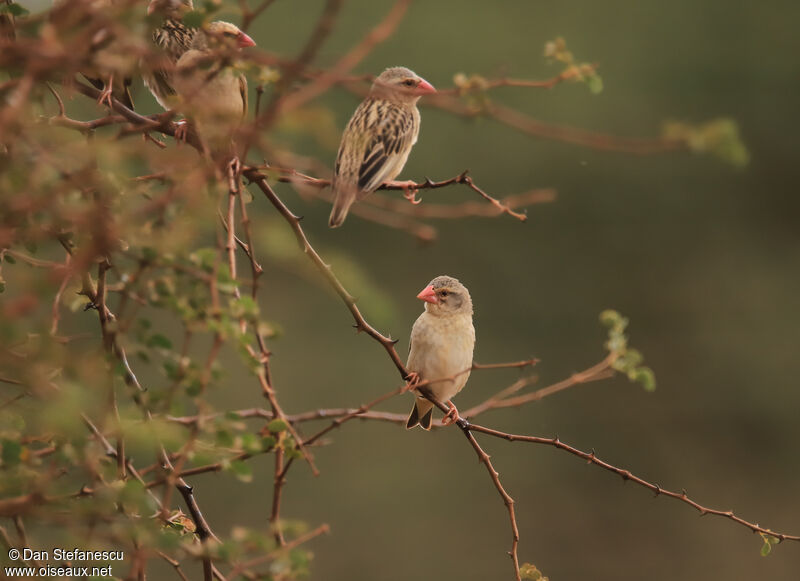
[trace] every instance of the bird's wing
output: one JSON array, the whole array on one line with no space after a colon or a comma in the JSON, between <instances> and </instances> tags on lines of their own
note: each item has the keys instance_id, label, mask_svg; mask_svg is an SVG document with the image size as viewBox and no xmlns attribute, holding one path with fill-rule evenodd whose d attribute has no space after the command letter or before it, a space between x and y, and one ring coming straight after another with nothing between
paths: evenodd
<instances>
[{"instance_id":1,"label":"bird's wing","mask_svg":"<svg viewBox=\"0 0 800 581\"><path fill-rule=\"evenodd\" d=\"M417 319L412 327L409 343L409 352L407 360L407 366L411 371L422 372L419 368L421 352L426 349L426 335L429 330L429 315L424 311Z\"/></svg>"},{"instance_id":2,"label":"bird's wing","mask_svg":"<svg viewBox=\"0 0 800 581\"><path fill-rule=\"evenodd\" d=\"M394 179L401 170L407 158L416 136L417 124L412 111L402 107L390 106L384 113L371 132L371 138L366 147L358 172L358 180L359 198L375 190L386 181Z\"/></svg>"},{"instance_id":3,"label":"bird's wing","mask_svg":"<svg viewBox=\"0 0 800 581\"><path fill-rule=\"evenodd\" d=\"M242 119L246 118L248 110L248 86L246 77L243 75L238 76L239 85L239 89L242 101L243 108L242 109Z\"/></svg>"}]
</instances>

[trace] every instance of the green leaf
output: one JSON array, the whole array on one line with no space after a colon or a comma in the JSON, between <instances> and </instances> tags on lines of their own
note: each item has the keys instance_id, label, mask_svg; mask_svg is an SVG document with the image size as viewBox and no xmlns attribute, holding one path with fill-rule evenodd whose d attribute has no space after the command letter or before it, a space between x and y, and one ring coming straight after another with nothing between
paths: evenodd
<instances>
[{"instance_id":1,"label":"green leaf","mask_svg":"<svg viewBox=\"0 0 800 581\"><path fill-rule=\"evenodd\" d=\"M248 453L254 454L258 453L262 451L261 439L255 434L249 433L245 433L240 436L241 444L241 449Z\"/></svg>"},{"instance_id":2,"label":"green leaf","mask_svg":"<svg viewBox=\"0 0 800 581\"><path fill-rule=\"evenodd\" d=\"M215 262L218 257L218 251L214 248L201 248L190 255L190 260L195 264L202 268L206 272L211 273L213 270ZM220 272L225 272L223 268Z\"/></svg>"},{"instance_id":3,"label":"green leaf","mask_svg":"<svg viewBox=\"0 0 800 581\"><path fill-rule=\"evenodd\" d=\"M281 444L284 451L287 459L301 459L303 456L302 451L298 447L294 439L290 436L284 439Z\"/></svg>"},{"instance_id":4,"label":"green leaf","mask_svg":"<svg viewBox=\"0 0 800 581\"><path fill-rule=\"evenodd\" d=\"M586 78L586 83L589 89L592 94L600 94L603 90L603 82L601 77L597 74L593 74Z\"/></svg>"},{"instance_id":5,"label":"green leaf","mask_svg":"<svg viewBox=\"0 0 800 581\"><path fill-rule=\"evenodd\" d=\"M251 320L258 316L259 310L258 304L256 302L251 296L247 295L231 300L231 313L235 318L243 317Z\"/></svg>"},{"instance_id":6,"label":"green leaf","mask_svg":"<svg viewBox=\"0 0 800 581\"><path fill-rule=\"evenodd\" d=\"M616 310L608 309L601 312L599 317L602 325L609 328L613 328L620 323L622 317Z\"/></svg>"},{"instance_id":7,"label":"green leaf","mask_svg":"<svg viewBox=\"0 0 800 581\"><path fill-rule=\"evenodd\" d=\"M271 436L262 437L261 444L262 451L270 450L276 446L277 440L275 437Z\"/></svg>"},{"instance_id":8,"label":"green leaf","mask_svg":"<svg viewBox=\"0 0 800 581\"><path fill-rule=\"evenodd\" d=\"M252 481L253 477L252 470L249 464L241 460L234 460L229 464L228 468L240 481L248 483Z\"/></svg>"},{"instance_id":9,"label":"green leaf","mask_svg":"<svg viewBox=\"0 0 800 581\"><path fill-rule=\"evenodd\" d=\"M267 429L272 433L278 433L283 431L287 429L288 427L287 423L283 419L277 418L270 421L267 425Z\"/></svg>"},{"instance_id":10,"label":"green leaf","mask_svg":"<svg viewBox=\"0 0 800 581\"><path fill-rule=\"evenodd\" d=\"M2 456L1 456L3 465L8 467L17 465L21 462L22 446L19 442L12 440L4 439L2 442Z\"/></svg>"},{"instance_id":11,"label":"green leaf","mask_svg":"<svg viewBox=\"0 0 800 581\"><path fill-rule=\"evenodd\" d=\"M738 167L742 167L748 164L750 159L750 154L741 136L737 122L729 118L717 118L697 125L676 121L666 121L663 125L662 132L663 138L684 142L693 153L710 154L725 162Z\"/></svg>"},{"instance_id":12,"label":"green leaf","mask_svg":"<svg viewBox=\"0 0 800 581\"><path fill-rule=\"evenodd\" d=\"M764 557L768 556L771 553L772 547L771 543L765 538L760 553L761 556Z\"/></svg>"},{"instance_id":13,"label":"green leaf","mask_svg":"<svg viewBox=\"0 0 800 581\"><path fill-rule=\"evenodd\" d=\"M632 380L641 384L645 391L652 392L656 390L656 382L655 375L651 368L647 367L640 367L635 370L635 374Z\"/></svg>"},{"instance_id":14,"label":"green leaf","mask_svg":"<svg viewBox=\"0 0 800 581\"><path fill-rule=\"evenodd\" d=\"M222 429L218 429L216 433L216 441L217 445L223 447L230 448L234 446L234 436L230 431Z\"/></svg>"},{"instance_id":15,"label":"green leaf","mask_svg":"<svg viewBox=\"0 0 800 581\"><path fill-rule=\"evenodd\" d=\"M157 333L152 335L148 338L146 343L148 347L157 348L168 349L166 350L172 349L172 344L170 340L165 336L161 334Z\"/></svg>"},{"instance_id":16,"label":"green leaf","mask_svg":"<svg viewBox=\"0 0 800 581\"><path fill-rule=\"evenodd\" d=\"M546 581L548 578L542 576L541 572L531 563L524 563L519 569L520 578L524 580L533 581Z\"/></svg>"},{"instance_id":17,"label":"green leaf","mask_svg":"<svg viewBox=\"0 0 800 581\"><path fill-rule=\"evenodd\" d=\"M760 553L762 557L766 557L771 553L772 549L772 545L777 545L780 541L780 539L765 533L759 533L762 538L764 542L761 549Z\"/></svg>"},{"instance_id":18,"label":"green leaf","mask_svg":"<svg viewBox=\"0 0 800 581\"><path fill-rule=\"evenodd\" d=\"M164 370L167 377L172 380L177 380L180 378L181 372L179 365L173 361L169 360L163 362L162 366Z\"/></svg>"},{"instance_id":19,"label":"green leaf","mask_svg":"<svg viewBox=\"0 0 800 581\"><path fill-rule=\"evenodd\" d=\"M16 17L26 16L30 13L27 9L20 5L13 2L9 4L0 4L0 14L7 13L12 15Z\"/></svg>"},{"instance_id":20,"label":"green leaf","mask_svg":"<svg viewBox=\"0 0 800 581\"><path fill-rule=\"evenodd\" d=\"M186 387L186 394L191 397L197 397L202 393L203 389L202 383L199 378L192 378L188 383Z\"/></svg>"}]
</instances>

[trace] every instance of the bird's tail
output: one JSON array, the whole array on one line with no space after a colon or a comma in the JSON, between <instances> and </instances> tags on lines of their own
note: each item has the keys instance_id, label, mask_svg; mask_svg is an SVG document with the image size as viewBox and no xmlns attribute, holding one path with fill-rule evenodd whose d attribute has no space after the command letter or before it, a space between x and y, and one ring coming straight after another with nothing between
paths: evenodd
<instances>
[{"instance_id":1,"label":"bird's tail","mask_svg":"<svg viewBox=\"0 0 800 581\"><path fill-rule=\"evenodd\" d=\"M428 400L424 398L417 398L412 409L406 425L407 430L412 428L419 424L424 430L430 430L432 421L433 404Z\"/></svg>"},{"instance_id":2,"label":"bird's tail","mask_svg":"<svg viewBox=\"0 0 800 581\"><path fill-rule=\"evenodd\" d=\"M350 207L356 199L356 192L351 190L350 188L338 189L334 186L334 201L329 220L329 227L334 228L341 226L346 218Z\"/></svg>"}]
</instances>

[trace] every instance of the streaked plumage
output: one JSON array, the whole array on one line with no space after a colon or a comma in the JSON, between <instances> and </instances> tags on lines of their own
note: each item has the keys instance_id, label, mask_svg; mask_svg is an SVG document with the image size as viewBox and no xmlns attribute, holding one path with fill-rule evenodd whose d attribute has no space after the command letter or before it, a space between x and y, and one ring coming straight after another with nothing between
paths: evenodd
<instances>
[{"instance_id":1,"label":"streaked plumage","mask_svg":"<svg viewBox=\"0 0 800 581\"><path fill-rule=\"evenodd\" d=\"M436 398L452 407L444 418L454 420L458 418L458 412L451 399L463 389L469 377L473 359L475 333L472 320L473 311L470 293L457 279L447 276L437 276L416 296L425 302L425 309L413 325L407 367L412 374L412 385L420 381L432 381L428 387ZM432 419L433 403L418 394L406 425L410 429L418 424L426 430L430 429Z\"/></svg>"},{"instance_id":2,"label":"streaked plumage","mask_svg":"<svg viewBox=\"0 0 800 581\"><path fill-rule=\"evenodd\" d=\"M375 190L383 183L393 181L402 170L419 133L420 117L416 104L422 95L435 92L433 86L410 70L403 67L394 67L385 70L375 81L369 94L356 110L344 130L337 157L332 185L334 201L329 223L330 227L338 227L343 223L352 204Z\"/></svg>"},{"instance_id":3,"label":"streaked plumage","mask_svg":"<svg viewBox=\"0 0 800 581\"><path fill-rule=\"evenodd\" d=\"M244 76L235 72L226 61L241 48L255 45L253 40L231 23L216 21L197 31L194 36L190 50L186 51L178 60L173 81L176 92L180 99L180 109L194 124L198 134L213 154L231 153L232 138L247 113L247 82Z\"/></svg>"},{"instance_id":4,"label":"streaked plumage","mask_svg":"<svg viewBox=\"0 0 800 581\"><path fill-rule=\"evenodd\" d=\"M148 14L161 14L164 18L163 23L153 31L152 40L160 53L154 58L142 63L142 74L144 83L161 106L166 109L170 109L174 104L175 91L173 78L178 61L183 54L190 49L196 29L188 27L181 20L182 16L193 9L193 0L151 0L148 9Z\"/></svg>"}]
</instances>

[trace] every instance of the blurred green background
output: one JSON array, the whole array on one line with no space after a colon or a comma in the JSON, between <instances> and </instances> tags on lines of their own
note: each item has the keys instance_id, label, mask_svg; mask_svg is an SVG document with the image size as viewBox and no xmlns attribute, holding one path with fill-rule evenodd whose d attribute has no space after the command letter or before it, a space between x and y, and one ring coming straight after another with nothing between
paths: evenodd
<instances>
[{"instance_id":1,"label":"blurred green background","mask_svg":"<svg viewBox=\"0 0 800 581\"><path fill-rule=\"evenodd\" d=\"M438 87L449 87L456 72L543 79L560 72L541 56L545 42L562 35L579 61L598 62L606 90L594 96L582 84L563 84L551 90L511 89L493 91L491 97L545 121L627 136L656 136L664 119L700 122L723 115L737 120L751 155L750 165L737 169L713 158L683 153L642 156L601 152L523 135L489 120L468 121L425 108L420 139L401 178L450 178L468 167L477 183L497 197L543 186L559 190L555 203L532 207L524 225L507 217L438 222L439 241L424 247L405 234L351 217L341 230L326 227L329 205L301 200L288 186L277 189L303 222L312 243L357 296L368 320L400 341L397 349L404 355L411 326L422 306L413 296L435 275L453 274L470 288L476 308L476 361L485 363L539 357L539 387L557 381L602 359L605 334L596 320L602 309L616 308L630 318L631 344L641 350L658 377L658 391L649 394L622 378L577 387L524 408L489 412L479 422L509 432L554 436L672 490L686 489L695 500L781 532L800 534L799 392L800 362L800 247L797 146L800 37L796 29L800 10L795 2L732 3L723 1L501 2L422 0L414 3L393 38L378 47L356 72L375 73L390 65L407 65ZM291 470L282 508L285 518L331 524L332 534L313 541L312 578L350 581L418 579L510 579L508 512L458 429L407 432L397 425L353 420L331 435L332 445L317 450L318 479L301 463ZM800 574L800 544L785 542L764 559L759 537L726 519L699 517L690 507L652 494L565 453L548 448L480 438L517 505L521 562L530 561L553 580L796 580ZM274 380L288 413L323 407L358 406L399 385L396 371L377 343L353 332L348 311L317 277L265 258L261 311L283 331L272 343ZM194 477L198 499L215 531L227 532L235 523L264 528L270 510L272 456L255 460L255 482L243 485L227 474ZM278 1L254 25L251 36L266 50L289 56L299 52L324 3ZM317 64L330 65L386 14L391 2L347 1ZM358 102L354 96L336 88L314 104L332 107L334 139L297 139L298 153L316 156L332 166L338 134ZM259 390L232 353L225 354L233 364L217 400L232 408L263 405ZM517 371L476 372L456 402L464 410L515 380ZM261 256L290 234L262 197L251 204ZM455 187L423 194L424 201L457 202L475 197L467 188ZM392 399L378 409L407 413L412 397ZM140 86L136 95L144 113L158 110Z\"/></svg>"}]
</instances>

